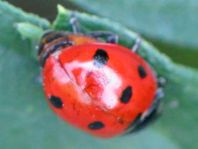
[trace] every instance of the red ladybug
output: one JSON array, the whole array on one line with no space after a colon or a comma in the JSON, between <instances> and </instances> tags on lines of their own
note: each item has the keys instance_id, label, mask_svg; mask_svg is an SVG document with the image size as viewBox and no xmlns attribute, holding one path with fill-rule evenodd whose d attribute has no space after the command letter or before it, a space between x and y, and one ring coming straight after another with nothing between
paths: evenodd
<instances>
[{"instance_id":1,"label":"red ladybug","mask_svg":"<svg viewBox=\"0 0 198 149\"><path fill-rule=\"evenodd\" d=\"M118 39L117 36L111 33L98 31L88 34L82 34L76 24L76 22L73 17L71 21L74 33L52 31L47 33L42 37L38 54L39 61L42 67L43 79L43 85L47 100L50 106L55 113L65 121L93 135L107 138L116 136L128 132L133 131L141 127L155 115L159 106L159 102L162 94L161 88L158 84L158 79L146 61L133 51L116 43ZM140 42L136 42L133 50L137 49Z\"/></svg>"}]
</instances>

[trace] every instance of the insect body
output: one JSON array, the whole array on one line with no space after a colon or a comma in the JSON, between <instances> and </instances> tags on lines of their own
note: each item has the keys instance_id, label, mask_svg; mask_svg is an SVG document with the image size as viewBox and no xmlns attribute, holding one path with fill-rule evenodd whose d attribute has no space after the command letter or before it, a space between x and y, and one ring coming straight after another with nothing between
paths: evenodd
<instances>
[{"instance_id":1,"label":"insect body","mask_svg":"<svg viewBox=\"0 0 198 149\"><path fill-rule=\"evenodd\" d=\"M43 84L45 93L50 106L57 115L70 124L96 136L103 137L113 137L127 132L136 130L151 118L157 111L159 104L161 93L158 85L158 80L153 71L144 59L134 52L127 48L116 43L117 39L117 36L108 32L99 32L99 31L88 34L77 33L61 32L52 31L44 35L41 40L40 49L38 53L39 61L42 67L43 79Z\"/></svg>"}]
</instances>

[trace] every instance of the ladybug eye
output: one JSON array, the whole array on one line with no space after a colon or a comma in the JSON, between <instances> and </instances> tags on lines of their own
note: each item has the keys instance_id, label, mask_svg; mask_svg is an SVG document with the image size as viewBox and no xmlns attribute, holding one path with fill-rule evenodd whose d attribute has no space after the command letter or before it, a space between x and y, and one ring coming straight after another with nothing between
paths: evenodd
<instances>
[{"instance_id":1,"label":"ladybug eye","mask_svg":"<svg viewBox=\"0 0 198 149\"><path fill-rule=\"evenodd\" d=\"M51 96L49 100L54 107L58 108L62 108L63 106L62 100L58 97L54 96Z\"/></svg>"},{"instance_id":2,"label":"ladybug eye","mask_svg":"<svg viewBox=\"0 0 198 149\"><path fill-rule=\"evenodd\" d=\"M147 74L143 66L141 65L139 66L138 67L138 71L139 75L141 78L145 78L147 75Z\"/></svg>"},{"instance_id":3,"label":"ladybug eye","mask_svg":"<svg viewBox=\"0 0 198 149\"><path fill-rule=\"evenodd\" d=\"M103 128L104 126L104 124L103 123L99 121L97 121L90 123L88 126L89 128L93 130L97 130Z\"/></svg>"},{"instance_id":4,"label":"ladybug eye","mask_svg":"<svg viewBox=\"0 0 198 149\"><path fill-rule=\"evenodd\" d=\"M95 66L100 67L106 64L109 58L109 57L106 51L102 49L97 49L97 50L94 56L94 65L97 65Z\"/></svg>"},{"instance_id":5,"label":"ladybug eye","mask_svg":"<svg viewBox=\"0 0 198 149\"><path fill-rule=\"evenodd\" d=\"M129 102L132 96L132 88L133 87L129 86L125 88L122 93L120 100L121 102L126 104L127 103Z\"/></svg>"}]
</instances>

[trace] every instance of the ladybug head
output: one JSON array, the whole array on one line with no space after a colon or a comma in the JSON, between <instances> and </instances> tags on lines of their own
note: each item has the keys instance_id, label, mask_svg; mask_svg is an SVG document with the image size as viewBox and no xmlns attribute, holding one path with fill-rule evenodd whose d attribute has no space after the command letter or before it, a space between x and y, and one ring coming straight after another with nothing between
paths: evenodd
<instances>
[{"instance_id":1,"label":"ladybug head","mask_svg":"<svg viewBox=\"0 0 198 149\"><path fill-rule=\"evenodd\" d=\"M45 33L41 38L38 51L38 58L40 63L43 68L44 65L46 60L50 55L51 54L64 48L67 47L74 45L78 45L88 43L97 41L97 39L81 34L77 34L61 31L49 31Z\"/></svg>"},{"instance_id":2,"label":"ladybug head","mask_svg":"<svg viewBox=\"0 0 198 149\"><path fill-rule=\"evenodd\" d=\"M68 33L60 31L49 31L45 33L41 38L38 50L38 58L41 66L44 66L46 60L50 55L51 54L59 50L60 50L65 47L73 45L72 44L72 43L68 38Z\"/></svg>"}]
</instances>

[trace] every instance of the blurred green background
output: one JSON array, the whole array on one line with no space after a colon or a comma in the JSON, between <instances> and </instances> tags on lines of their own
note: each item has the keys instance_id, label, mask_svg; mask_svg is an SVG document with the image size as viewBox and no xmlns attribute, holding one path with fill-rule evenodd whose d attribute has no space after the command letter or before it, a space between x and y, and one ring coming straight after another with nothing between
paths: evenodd
<instances>
[{"instance_id":1,"label":"blurred green background","mask_svg":"<svg viewBox=\"0 0 198 149\"><path fill-rule=\"evenodd\" d=\"M181 0L94 0L28 0L7 0L14 5L23 9L25 12L19 10L0 0L0 72L1 76L0 83L0 125L1 129L0 138L0 149L52 149L56 148L61 149L77 149L81 148L86 149L163 149L198 149L198 128L197 124L198 120L198 114L197 110L198 102L198 94L197 90L198 84L198 59L198 44L197 40L198 30L198 21L197 17L198 11L198 0L192 0L187 1ZM89 16L79 15L82 24L89 30L96 28L105 28L120 33L128 43L135 39L134 32L126 33L125 26L136 32L140 33L143 37L156 46L162 53L159 53L154 47L150 46L144 41L141 52L158 73L169 79L165 91L166 95L164 99L164 110L162 116L154 123L144 130L138 133L115 138L108 140L98 139L84 133L70 126L55 116L46 103L41 84L37 82L37 77L40 72L37 61L32 57L31 53L35 48L36 42L22 38L16 29L16 24L22 22L28 22L45 29L51 27L49 23L42 18L46 18L52 22L57 14L57 3L61 4L67 8L106 17L123 25L115 29L117 27L116 23L106 25L104 20L97 19L95 20ZM61 24L64 28L68 22L64 21L68 14L60 14L54 26L56 30ZM169 60L163 53L168 55L173 61L183 65L178 65ZM38 14L41 18L26 13L27 12Z\"/></svg>"}]
</instances>

